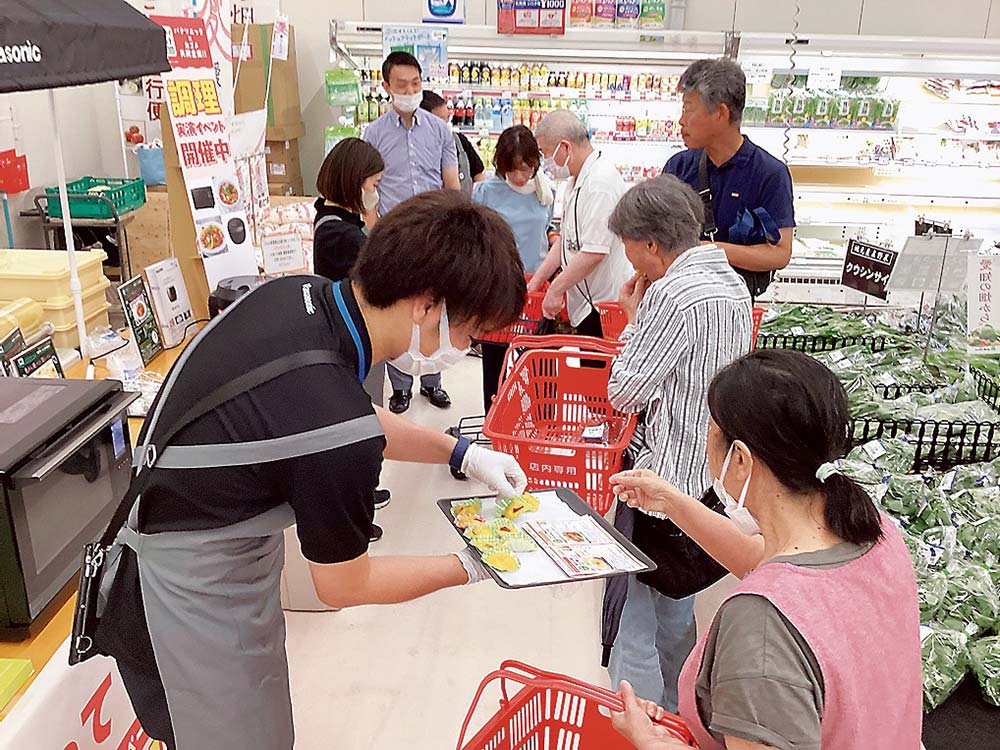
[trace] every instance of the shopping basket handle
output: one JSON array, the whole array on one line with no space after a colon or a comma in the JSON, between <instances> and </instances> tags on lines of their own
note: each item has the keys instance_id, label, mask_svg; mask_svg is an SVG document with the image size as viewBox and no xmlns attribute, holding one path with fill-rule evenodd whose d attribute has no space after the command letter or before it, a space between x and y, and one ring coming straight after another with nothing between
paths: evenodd
<instances>
[{"instance_id":1,"label":"shopping basket handle","mask_svg":"<svg viewBox=\"0 0 1000 750\"><path fill-rule=\"evenodd\" d=\"M618 342L590 336L562 335L539 336L521 335L513 338L510 344L511 349L558 349L564 347L571 347L586 351L590 351L612 355L617 355L622 351L623 345Z\"/></svg>"},{"instance_id":2,"label":"shopping basket handle","mask_svg":"<svg viewBox=\"0 0 1000 750\"><path fill-rule=\"evenodd\" d=\"M457 750L462 750L469 727L483 693L489 685L500 679L505 704L510 702L505 685L506 680L530 687L556 690L590 701L615 713L624 712L624 706L620 698L616 693L555 673L542 672L543 676L531 677L530 671L539 671L513 661L512 666L519 668L526 667L527 675L511 670L499 669L486 676L479 687L464 721L457 746ZM682 741L686 742L692 747L697 747L694 738L681 718L673 715L667 715L658 723L672 732Z\"/></svg>"}]
</instances>

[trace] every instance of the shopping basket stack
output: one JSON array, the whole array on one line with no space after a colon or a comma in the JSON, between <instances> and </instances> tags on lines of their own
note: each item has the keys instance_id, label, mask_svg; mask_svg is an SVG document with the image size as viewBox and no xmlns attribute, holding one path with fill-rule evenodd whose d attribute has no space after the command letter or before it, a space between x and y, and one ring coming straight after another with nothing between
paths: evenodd
<instances>
[{"instance_id":1,"label":"shopping basket stack","mask_svg":"<svg viewBox=\"0 0 1000 750\"><path fill-rule=\"evenodd\" d=\"M483 426L483 435L490 440L494 448L515 457L527 475L529 489L560 487L572 489L600 513L606 513L614 503L610 477L621 470L623 457L636 425L636 415L622 413L613 408L608 398L608 383L614 355L620 351L621 344L580 336L548 336L544 337L518 337L513 340L503 372L504 380Z\"/></svg>"},{"instance_id":2,"label":"shopping basket stack","mask_svg":"<svg viewBox=\"0 0 1000 750\"><path fill-rule=\"evenodd\" d=\"M562 675L543 671L516 661L507 661L482 681L464 722L457 747L462 750L628 750L634 746L614 730L608 712L623 712L623 705L617 693ZM501 694L499 709L467 744L465 738L472 720L486 689L498 681ZM668 714L659 722L670 735L691 747L698 747L687 727L679 717ZM520 689L512 695L507 689L511 682Z\"/></svg>"},{"instance_id":3,"label":"shopping basket stack","mask_svg":"<svg viewBox=\"0 0 1000 750\"><path fill-rule=\"evenodd\" d=\"M478 334L477 340L484 343L509 345L515 337L523 335L534 335L537 331L542 318L542 303L546 292L539 292L529 292L526 297L524 307L517 320L505 327L494 331Z\"/></svg>"}]
</instances>

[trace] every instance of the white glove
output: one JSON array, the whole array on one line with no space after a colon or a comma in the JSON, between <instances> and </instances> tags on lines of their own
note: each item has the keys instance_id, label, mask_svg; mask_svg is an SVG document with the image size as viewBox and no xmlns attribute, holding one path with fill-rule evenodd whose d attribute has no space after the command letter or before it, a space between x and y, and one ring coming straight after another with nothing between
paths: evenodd
<instances>
[{"instance_id":1,"label":"white glove","mask_svg":"<svg viewBox=\"0 0 1000 750\"><path fill-rule=\"evenodd\" d=\"M460 471L481 482L497 493L501 500L523 494L527 485L527 477L515 459L510 455L484 448L473 443L465 454Z\"/></svg>"},{"instance_id":2,"label":"white glove","mask_svg":"<svg viewBox=\"0 0 1000 750\"><path fill-rule=\"evenodd\" d=\"M473 584L487 580L491 577L486 568L474 553L467 547L455 554L455 555L465 570L469 579L466 585Z\"/></svg>"}]
</instances>

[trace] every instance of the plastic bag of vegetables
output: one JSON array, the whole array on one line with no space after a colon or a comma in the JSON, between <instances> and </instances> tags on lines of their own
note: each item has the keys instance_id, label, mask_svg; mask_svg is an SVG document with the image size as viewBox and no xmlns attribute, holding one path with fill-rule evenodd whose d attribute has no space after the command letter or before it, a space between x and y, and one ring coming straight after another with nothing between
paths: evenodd
<instances>
[{"instance_id":1,"label":"plastic bag of vegetables","mask_svg":"<svg viewBox=\"0 0 1000 750\"><path fill-rule=\"evenodd\" d=\"M937 490L928 489L928 494L924 497L920 507L912 519L912 526L915 531L922 532L933 528L942 527L953 529L952 520L952 506L947 496L943 493Z\"/></svg>"},{"instance_id":2,"label":"plastic bag of vegetables","mask_svg":"<svg viewBox=\"0 0 1000 750\"><path fill-rule=\"evenodd\" d=\"M907 474L912 471L916 456L916 445L905 438L893 438L891 439L875 439L856 448L846 457L851 460L870 463L879 468L895 474Z\"/></svg>"},{"instance_id":3,"label":"plastic bag of vegetables","mask_svg":"<svg viewBox=\"0 0 1000 750\"><path fill-rule=\"evenodd\" d=\"M922 507L928 504L931 492L921 475L892 475L889 479L886 492L881 501L882 507L893 514L907 518L915 517Z\"/></svg>"},{"instance_id":4,"label":"plastic bag of vegetables","mask_svg":"<svg viewBox=\"0 0 1000 750\"><path fill-rule=\"evenodd\" d=\"M944 570L953 562L962 563L965 559L966 551L957 540L957 530L953 525L931 527L920 534L920 551L924 556L930 569Z\"/></svg>"},{"instance_id":5,"label":"plastic bag of vegetables","mask_svg":"<svg viewBox=\"0 0 1000 750\"><path fill-rule=\"evenodd\" d=\"M923 575L918 575L918 598L920 609L921 621L933 621L940 611L945 598L948 584L948 578L946 573L942 571L931 571Z\"/></svg>"},{"instance_id":6,"label":"plastic bag of vegetables","mask_svg":"<svg viewBox=\"0 0 1000 750\"><path fill-rule=\"evenodd\" d=\"M978 679L984 698L990 703L996 706L1000 706L1000 637L990 637L975 641L969 649L969 662L972 670Z\"/></svg>"},{"instance_id":7,"label":"plastic bag of vegetables","mask_svg":"<svg viewBox=\"0 0 1000 750\"><path fill-rule=\"evenodd\" d=\"M889 473L869 462L846 458L837 460L835 464L839 472L843 475L850 478L863 485L880 486L887 483L889 477Z\"/></svg>"},{"instance_id":8,"label":"plastic bag of vegetables","mask_svg":"<svg viewBox=\"0 0 1000 750\"><path fill-rule=\"evenodd\" d=\"M1000 601L996 586L986 569L979 565L963 562L957 563L953 560L947 571L949 577L948 586L941 611L946 616L968 623L975 623L983 632L995 629L1000 619Z\"/></svg>"},{"instance_id":9,"label":"plastic bag of vegetables","mask_svg":"<svg viewBox=\"0 0 1000 750\"><path fill-rule=\"evenodd\" d=\"M1000 518L994 517L988 517L977 521L965 523L958 527L957 536L960 543L974 554L979 555L987 553L1000 557Z\"/></svg>"},{"instance_id":10,"label":"plastic bag of vegetables","mask_svg":"<svg viewBox=\"0 0 1000 750\"><path fill-rule=\"evenodd\" d=\"M936 623L921 628L922 679L925 711L929 711L939 706L954 692L968 671L968 636L963 632Z\"/></svg>"},{"instance_id":11,"label":"plastic bag of vegetables","mask_svg":"<svg viewBox=\"0 0 1000 750\"><path fill-rule=\"evenodd\" d=\"M936 474L934 478L936 487L947 492L957 492L961 490L976 490L980 488L988 487L996 489L997 481L997 475L995 467L989 463L976 463L974 464L960 465L946 472ZM997 490L999 498L1000 490Z\"/></svg>"}]
</instances>

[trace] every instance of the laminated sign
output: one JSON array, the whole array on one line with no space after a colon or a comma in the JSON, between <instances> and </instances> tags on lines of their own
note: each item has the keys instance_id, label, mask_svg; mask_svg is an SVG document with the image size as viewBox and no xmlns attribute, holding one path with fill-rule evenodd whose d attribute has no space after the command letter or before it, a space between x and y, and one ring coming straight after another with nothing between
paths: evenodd
<instances>
[{"instance_id":1,"label":"laminated sign","mask_svg":"<svg viewBox=\"0 0 1000 750\"><path fill-rule=\"evenodd\" d=\"M194 222L196 240L210 288L215 288L222 279L235 276L257 274L256 258L246 210L246 200L237 175L227 121L221 101L204 21L200 18L152 17L166 32L167 56L173 69L162 76L180 163Z\"/></svg>"},{"instance_id":2,"label":"laminated sign","mask_svg":"<svg viewBox=\"0 0 1000 750\"><path fill-rule=\"evenodd\" d=\"M1000 256L982 253L983 254L971 254L969 258L967 344L970 353L989 354L1000 353L1000 295L997 300L993 299L993 286L995 278L1000 283Z\"/></svg>"},{"instance_id":3,"label":"laminated sign","mask_svg":"<svg viewBox=\"0 0 1000 750\"><path fill-rule=\"evenodd\" d=\"M497 0L497 34L565 35L566 11L566 0Z\"/></svg>"},{"instance_id":4,"label":"laminated sign","mask_svg":"<svg viewBox=\"0 0 1000 750\"><path fill-rule=\"evenodd\" d=\"M887 298L887 286L898 256L896 251L852 239L848 245L841 283L845 286L884 300Z\"/></svg>"}]
</instances>

